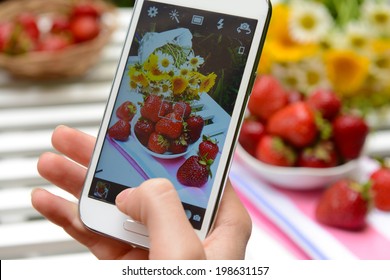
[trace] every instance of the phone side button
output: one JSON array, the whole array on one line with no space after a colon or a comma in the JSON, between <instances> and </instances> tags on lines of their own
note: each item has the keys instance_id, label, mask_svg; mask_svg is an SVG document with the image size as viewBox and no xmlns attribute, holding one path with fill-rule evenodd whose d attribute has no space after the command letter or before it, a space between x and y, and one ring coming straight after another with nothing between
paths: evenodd
<instances>
[{"instance_id":1,"label":"phone side button","mask_svg":"<svg viewBox=\"0 0 390 280\"><path fill-rule=\"evenodd\" d=\"M128 219L123 223L123 228L128 231L138 234L148 237L149 236L147 228L142 224L138 222Z\"/></svg>"}]
</instances>

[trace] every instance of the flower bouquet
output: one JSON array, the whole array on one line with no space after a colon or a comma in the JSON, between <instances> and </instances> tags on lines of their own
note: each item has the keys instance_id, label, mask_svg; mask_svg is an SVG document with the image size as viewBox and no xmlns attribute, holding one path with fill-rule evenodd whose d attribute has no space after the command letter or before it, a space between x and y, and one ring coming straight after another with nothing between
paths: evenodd
<instances>
[{"instance_id":1,"label":"flower bouquet","mask_svg":"<svg viewBox=\"0 0 390 280\"><path fill-rule=\"evenodd\" d=\"M390 2L383 0L283 0L274 5L273 15L258 70L258 74L272 74L288 88L309 96L315 89L323 88L332 90L338 94L346 106L360 110L365 113L385 107L390 102Z\"/></svg>"}]
</instances>

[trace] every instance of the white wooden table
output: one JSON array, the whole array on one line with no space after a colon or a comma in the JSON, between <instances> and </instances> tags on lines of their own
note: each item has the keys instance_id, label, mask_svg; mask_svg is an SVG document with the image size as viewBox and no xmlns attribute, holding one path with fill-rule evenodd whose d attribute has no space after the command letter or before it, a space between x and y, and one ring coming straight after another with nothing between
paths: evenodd
<instances>
[{"instance_id":1,"label":"white wooden table","mask_svg":"<svg viewBox=\"0 0 390 280\"><path fill-rule=\"evenodd\" d=\"M84 78L66 82L54 82L40 83L16 80L8 76L6 72L0 70L0 259L31 258L94 258L86 249L73 240L60 228L43 219L31 206L30 197L31 190L35 187L44 187L51 191L72 199L69 195L47 182L38 175L36 168L37 159L42 152L52 150L50 140L53 129L60 124L64 124L74 127L91 134L96 135L110 89L131 14L131 10L121 9L119 14L118 20L119 26L110 43L104 50L99 64L90 71ZM254 227L247 254L247 259L290 259L295 257L284 248L262 228ZM383 135L372 137L372 151L378 148L378 143L383 143ZM385 143L390 143L386 137Z\"/></svg>"}]
</instances>

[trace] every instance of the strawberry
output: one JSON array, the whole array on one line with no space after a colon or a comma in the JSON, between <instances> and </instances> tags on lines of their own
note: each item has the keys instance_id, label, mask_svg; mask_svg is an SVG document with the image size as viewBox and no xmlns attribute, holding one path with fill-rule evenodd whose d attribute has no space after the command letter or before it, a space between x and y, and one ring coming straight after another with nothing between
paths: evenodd
<instances>
[{"instance_id":1,"label":"strawberry","mask_svg":"<svg viewBox=\"0 0 390 280\"><path fill-rule=\"evenodd\" d=\"M162 108L162 100L159 96L152 94L148 96L147 96L142 107L141 108L141 116L155 123L159 121L161 117L165 115L164 108L163 106Z\"/></svg>"},{"instance_id":2,"label":"strawberry","mask_svg":"<svg viewBox=\"0 0 390 280\"><path fill-rule=\"evenodd\" d=\"M20 25L22 29L25 33L32 41L37 42L40 36L40 31L38 27L37 20L36 16L31 13L25 12L21 14L16 18L16 23Z\"/></svg>"},{"instance_id":3,"label":"strawberry","mask_svg":"<svg viewBox=\"0 0 390 280\"><path fill-rule=\"evenodd\" d=\"M288 103L289 99L287 94L277 79L270 75L266 75L257 77L252 90L248 105L249 112L253 115L263 120L267 120L273 113L284 107Z\"/></svg>"},{"instance_id":4,"label":"strawberry","mask_svg":"<svg viewBox=\"0 0 390 280\"><path fill-rule=\"evenodd\" d=\"M67 37L57 34L49 34L40 40L36 48L36 51L42 51L49 52L58 51L63 49L69 46L71 43Z\"/></svg>"},{"instance_id":5,"label":"strawberry","mask_svg":"<svg viewBox=\"0 0 390 280\"><path fill-rule=\"evenodd\" d=\"M169 113L158 121L155 126L155 128L156 132L170 139L175 139L179 137L182 134L183 130L183 121L182 123L181 117L177 117L175 113Z\"/></svg>"},{"instance_id":6,"label":"strawberry","mask_svg":"<svg viewBox=\"0 0 390 280\"><path fill-rule=\"evenodd\" d=\"M240 144L247 152L253 156L255 156L256 147L260 139L264 134L265 136L265 128L261 121L251 118L246 118L243 122L239 136L238 140Z\"/></svg>"},{"instance_id":7,"label":"strawberry","mask_svg":"<svg viewBox=\"0 0 390 280\"><path fill-rule=\"evenodd\" d=\"M206 159L207 160L214 160L216 157L219 151L218 142L216 139L211 139L211 138L204 135L203 136L203 140L199 145L199 150L198 155L202 158Z\"/></svg>"},{"instance_id":8,"label":"strawberry","mask_svg":"<svg viewBox=\"0 0 390 280\"><path fill-rule=\"evenodd\" d=\"M370 178L371 184L372 182L372 187L374 202L375 207L383 211L390 211L390 169L386 167L382 167L377 170L371 174Z\"/></svg>"},{"instance_id":9,"label":"strawberry","mask_svg":"<svg viewBox=\"0 0 390 280\"><path fill-rule=\"evenodd\" d=\"M317 220L321 223L334 227L351 230L362 230L366 225L366 217L370 208L369 184L362 185L351 179L340 179L327 188L319 200L316 209L315 215Z\"/></svg>"},{"instance_id":10,"label":"strawberry","mask_svg":"<svg viewBox=\"0 0 390 280\"><path fill-rule=\"evenodd\" d=\"M334 146L333 142L329 141L321 141L313 146L304 148L301 152L298 157L297 166L301 167L318 168L322 168L333 167L338 165L338 156Z\"/></svg>"},{"instance_id":11,"label":"strawberry","mask_svg":"<svg viewBox=\"0 0 390 280\"><path fill-rule=\"evenodd\" d=\"M95 38L99 35L101 26L97 19L93 17L89 16L77 16L79 17L75 17L70 21L70 25L69 28L71 32L76 43L79 43L91 40Z\"/></svg>"},{"instance_id":12,"label":"strawberry","mask_svg":"<svg viewBox=\"0 0 390 280\"><path fill-rule=\"evenodd\" d=\"M51 27L50 32L54 34L60 34L64 33L66 34L70 32L69 27L70 29L70 22L68 18L66 17L56 17L52 19L52 23Z\"/></svg>"},{"instance_id":13,"label":"strawberry","mask_svg":"<svg viewBox=\"0 0 390 280\"><path fill-rule=\"evenodd\" d=\"M319 89L315 91L308 97L307 102L312 108L319 111L325 119L330 120L334 119L340 112L341 106L341 102L340 98L336 94L336 93L330 90Z\"/></svg>"},{"instance_id":14,"label":"strawberry","mask_svg":"<svg viewBox=\"0 0 390 280\"><path fill-rule=\"evenodd\" d=\"M116 111L116 115L118 118L128 122L130 122L133 118L137 111L137 109L135 105L131 102L130 101L126 101L120 105L117 109Z\"/></svg>"},{"instance_id":15,"label":"strawberry","mask_svg":"<svg viewBox=\"0 0 390 280\"><path fill-rule=\"evenodd\" d=\"M278 111L271 116L267 124L267 132L282 138L298 148L303 148L313 143L317 136L318 132L314 110L306 103L301 101L299 102L292 103Z\"/></svg>"},{"instance_id":16,"label":"strawberry","mask_svg":"<svg viewBox=\"0 0 390 280\"><path fill-rule=\"evenodd\" d=\"M121 141L126 141L129 137L131 131L131 127L129 123L122 120L118 120L113 126L109 128L108 133L110 137L116 140Z\"/></svg>"},{"instance_id":17,"label":"strawberry","mask_svg":"<svg viewBox=\"0 0 390 280\"><path fill-rule=\"evenodd\" d=\"M148 149L158 154L163 154L168 151L169 145L169 143L167 139L163 136L162 135L155 132L153 132L150 136L150 137L148 141L148 146L147 144Z\"/></svg>"},{"instance_id":18,"label":"strawberry","mask_svg":"<svg viewBox=\"0 0 390 280\"><path fill-rule=\"evenodd\" d=\"M89 16L93 18L98 18L101 16L102 12L97 6L90 3L77 3L73 8L71 12L71 17Z\"/></svg>"},{"instance_id":19,"label":"strawberry","mask_svg":"<svg viewBox=\"0 0 390 280\"><path fill-rule=\"evenodd\" d=\"M134 132L138 140L145 146L147 147L150 136L155 129L154 128L154 124L149 120L142 118L140 118L136 123L134 126Z\"/></svg>"},{"instance_id":20,"label":"strawberry","mask_svg":"<svg viewBox=\"0 0 390 280\"><path fill-rule=\"evenodd\" d=\"M265 163L278 166L282 166L289 167L294 166L296 159L296 153L292 147L285 143L284 143L282 139L278 137L269 135L264 135L260 140L257 146L255 155L257 159Z\"/></svg>"},{"instance_id":21,"label":"strawberry","mask_svg":"<svg viewBox=\"0 0 390 280\"><path fill-rule=\"evenodd\" d=\"M183 120L188 118L190 115L192 110L190 105L186 102L182 101L179 101L173 105L173 112L174 112L179 116L181 116Z\"/></svg>"},{"instance_id":22,"label":"strawberry","mask_svg":"<svg viewBox=\"0 0 390 280\"><path fill-rule=\"evenodd\" d=\"M0 52L2 52L6 49L7 49L11 39L12 33L14 26L14 24L10 22L0 22Z\"/></svg>"},{"instance_id":23,"label":"strawberry","mask_svg":"<svg viewBox=\"0 0 390 280\"><path fill-rule=\"evenodd\" d=\"M210 167L212 162L205 160L198 156L191 156L180 166L177 172L177 178L180 183L187 186L198 187L202 187L208 180L209 176L211 176Z\"/></svg>"},{"instance_id":24,"label":"strawberry","mask_svg":"<svg viewBox=\"0 0 390 280\"><path fill-rule=\"evenodd\" d=\"M180 154L186 152L189 146L187 141L185 135L181 135L180 137L172 141L170 147L169 146L169 151L174 154Z\"/></svg>"},{"instance_id":25,"label":"strawberry","mask_svg":"<svg viewBox=\"0 0 390 280\"><path fill-rule=\"evenodd\" d=\"M333 131L333 135L336 147L341 155L345 160L349 160L357 158L360 155L365 143L366 138L369 131L369 128L365 121L362 117L356 115L350 114L341 114L334 119L332 123Z\"/></svg>"},{"instance_id":26,"label":"strawberry","mask_svg":"<svg viewBox=\"0 0 390 280\"><path fill-rule=\"evenodd\" d=\"M197 115L191 115L186 121L186 131L188 138L189 143L191 144L195 142L200 138L203 128L205 124L204 120L201 116Z\"/></svg>"}]
</instances>

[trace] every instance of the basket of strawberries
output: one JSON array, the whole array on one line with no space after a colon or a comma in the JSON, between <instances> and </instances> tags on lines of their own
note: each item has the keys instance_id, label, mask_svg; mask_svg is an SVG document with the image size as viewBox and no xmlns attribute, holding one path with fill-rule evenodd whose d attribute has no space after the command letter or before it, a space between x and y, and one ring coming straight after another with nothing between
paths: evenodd
<instances>
[{"instance_id":1,"label":"basket of strawberries","mask_svg":"<svg viewBox=\"0 0 390 280\"><path fill-rule=\"evenodd\" d=\"M37 79L68 78L83 76L98 60L100 52L108 41L115 27L113 19L114 6L102 0L84 0L80 1L66 0L53 0L49 1L37 0L14 0L0 4L0 67L4 68L11 74L18 77Z\"/></svg>"}]
</instances>

